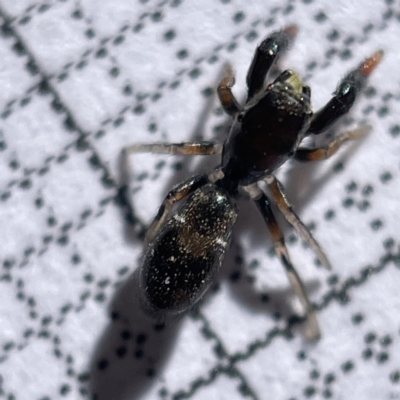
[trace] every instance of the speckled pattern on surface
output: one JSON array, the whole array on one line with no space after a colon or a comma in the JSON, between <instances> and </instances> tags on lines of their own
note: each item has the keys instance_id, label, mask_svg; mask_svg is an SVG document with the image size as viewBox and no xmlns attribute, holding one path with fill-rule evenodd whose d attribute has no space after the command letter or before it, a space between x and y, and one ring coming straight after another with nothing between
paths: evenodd
<instances>
[{"instance_id":1,"label":"speckled pattern on surface","mask_svg":"<svg viewBox=\"0 0 400 400\"><path fill-rule=\"evenodd\" d=\"M158 399L263 399L286 400L323 399L359 400L400 398L400 234L400 84L399 65L400 5L394 0L368 2L315 0L255 0L246 3L234 0L192 2L188 0L142 1L0 0L0 296L0 398L11 400L95 399L99 400ZM328 100L340 78L379 48L386 52L358 103L334 132L369 123L373 129L361 142L351 144L327 162L308 164L289 163L278 173L296 210L328 254L334 270L327 272L316 265L315 256L288 227L285 231L290 253L317 309L323 338L313 345L305 342L295 317L297 308L282 267L273 255L270 238L254 206L240 200L241 211L230 248L218 279L197 310L164 328L142 314L132 290L143 244L139 234L141 224L129 225L118 198L119 151L130 143L223 138L229 122L216 100L214 91L226 60L232 64L236 73L235 95L241 100L245 92L245 75L257 44L269 33L296 22L300 33L281 65L295 70L311 88L314 111ZM132 198L137 217L147 225L170 187L196 173L210 170L218 159L140 155L132 158Z\"/></svg>"}]
</instances>

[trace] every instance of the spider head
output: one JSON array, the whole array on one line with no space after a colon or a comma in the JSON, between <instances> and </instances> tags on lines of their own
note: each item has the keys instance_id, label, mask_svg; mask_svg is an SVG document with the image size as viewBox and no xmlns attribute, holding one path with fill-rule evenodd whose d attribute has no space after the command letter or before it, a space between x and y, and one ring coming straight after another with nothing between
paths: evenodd
<instances>
[{"instance_id":1,"label":"spider head","mask_svg":"<svg viewBox=\"0 0 400 400\"><path fill-rule=\"evenodd\" d=\"M271 173L284 163L287 159L291 157L301 141L309 124L312 113L310 103L310 89L302 83L298 75L288 70L282 73L274 82L255 93L253 97L248 100L243 110L238 117L224 148L222 164L243 184L248 184L260 179L264 176Z\"/></svg>"}]
</instances>

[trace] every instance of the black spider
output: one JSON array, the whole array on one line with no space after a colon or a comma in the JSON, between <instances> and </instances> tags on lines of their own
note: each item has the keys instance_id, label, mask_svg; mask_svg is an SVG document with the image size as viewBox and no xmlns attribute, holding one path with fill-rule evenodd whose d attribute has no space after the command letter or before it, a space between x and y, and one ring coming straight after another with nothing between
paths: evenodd
<instances>
[{"instance_id":1,"label":"black spider","mask_svg":"<svg viewBox=\"0 0 400 400\"><path fill-rule=\"evenodd\" d=\"M323 265L329 268L329 263L322 249L293 210L286 198L281 184L272 173L290 158L302 161L313 161L326 159L336 152L343 142L360 137L366 133L366 127L341 134L324 147L314 148L300 147L301 141L309 135L317 135L324 131L340 117L349 111L360 91L365 85L368 76L380 60L383 52L379 51L368 58L342 80L331 100L321 109L313 115L310 103L310 90L292 70L285 70L271 84L265 84L268 73L283 51L287 49L297 30L296 26L289 26L285 30L274 33L264 40L257 49L247 75L248 96L244 107L240 107L231 90L234 83L232 69L228 65L217 90L223 109L235 119L229 135L223 144L207 142L196 142L173 144L137 144L127 147L123 153L125 159L131 153L142 152L199 155L222 154L221 163L209 174L196 176L175 186L167 195L146 234L143 261L140 272L141 301L146 310L154 314L176 314L189 309L202 297L213 281L229 245L232 230L238 215L237 199L240 188L247 192L258 208L264 219L273 241L275 251L285 268L295 292L304 303L307 315L306 336L313 339L319 336L319 329L314 310L308 298L303 285L290 259L281 230L272 211L270 198L259 188L257 181L265 181L278 208L314 250ZM186 198L176 212L170 215L174 204Z\"/></svg>"}]
</instances>

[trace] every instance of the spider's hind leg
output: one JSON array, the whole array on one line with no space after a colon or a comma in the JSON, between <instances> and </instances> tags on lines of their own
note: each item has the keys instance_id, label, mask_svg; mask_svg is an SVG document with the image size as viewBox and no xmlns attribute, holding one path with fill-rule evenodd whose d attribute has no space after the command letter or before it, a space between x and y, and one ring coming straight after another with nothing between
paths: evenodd
<instances>
[{"instance_id":1,"label":"spider's hind leg","mask_svg":"<svg viewBox=\"0 0 400 400\"><path fill-rule=\"evenodd\" d=\"M310 340L317 340L320 336L320 331L319 326L314 308L309 299L301 279L293 265L287 249L282 231L273 213L270 200L256 185L251 185L253 186L246 188L258 208L263 217L272 239L276 255L280 260L285 269L291 285L296 296L300 299L304 306L306 314L305 337Z\"/></svg>"},{"instance_id":2,"label":"spider's hind leg","mask_svg":"<svg viewBox=\"0 0 400 400\"><path fill-rule=\"evenodd\" d=\"M276 177L272 175L268 175L265 180L268 185L275 202L281 212L285 218L296 230L303 238L309 246L313 249L322 265L328 269L332 269L328 259L323 250L311 233L297 215L288 201L284 192L283 186Z\"/></svg>"}]
</instances>

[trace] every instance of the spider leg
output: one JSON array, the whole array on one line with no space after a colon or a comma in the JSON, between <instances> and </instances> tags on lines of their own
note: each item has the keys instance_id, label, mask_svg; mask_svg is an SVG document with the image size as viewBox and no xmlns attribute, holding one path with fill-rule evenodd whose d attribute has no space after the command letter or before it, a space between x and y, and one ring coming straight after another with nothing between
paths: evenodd
<instances>
[{"instance_id":1,"label":"spider leg","mask_svg":"<svg viewBox=\"0 0 400 400\"><path fill-rule=\"evenodd\" d=\"M253 185L250 192L253 200L256 204L265 221L268 230L271 236L276 254L283 265L287 274L291 285L295 294L302 302L306 311L307 320L305 332L305 335L308 339L313 340L317 339L320 335L320 331L315 311L308 297L302 281L292 263L287 249L282 231L272 211L270 199L255 185Z\"/></svg>"},{"instance_id":2,"label":"spider leg","mask_svg":"<svg viewBox=\"0 0 400 400\"><path fill-rule=\"evenodd\" d=\"M134 153L170 154L175 155L207 155L222 154L223 144L206 141L200 141L198 142L168 143L157 143L143 144L137 143L126 147L122 150L120 158L120 163L121 187L127 187L129 180L129 173L130 169L129 156Z\"/></svg>"},{"instance_id":3,"label":"spider leg","mask_svg":"<svg viewBox=\"0 0 400 400\"><path fill-rule=\"evenodd\" d=\"M222 150L222 144L214 143L206 141L202 141L198 142L170 143L135 144L131 145L124 148L122 154L123 158L132 153L142 153L144 152L160 154L187 155L206 155L221 154Z\"/></svg>"},{"instance_id":4,"label":"spider leg","mask_svg":"<svg viewBox=\"0 0 400 400\"><path fill-rule=\"evenodd\" d=\"M319 134L324 131L336 121L340 117L347 113L353 105L359 92L365 87L368 77L379 62L383 55L383 51L378 51L368 58L346 76L339 84L332 99L323 107L314 114L306 134Z\"/></svg>"},{"instance_id":5,"label":"spider leg","mask_svg":"<svg viewBox=\"0 0 400 400\"><path fill-rule=\"evenodd\" d=\"M272 195L279 209L282 213L287 221L291 224L313 250L324 267L331 270L331 266L327 257L321 247L295 212L287 199L282 185L276 177L272 175L268 175L265 180L268 185Z\"/></svg>"},{"instance_id":6,"label":"spider leg","mask_svg":"<svg viewBox=\"0 0 400 400\"><path fill-rule=\"evenodd\" d=\"M303 162L324 160L328 158L337 152L343 143L350 140L354 140L364 136L369 132L370 126L366 125L361 127L344 133L335 138L329 143L325 146L316 148L305 148L299 147L296 151L293 158L299 161Z\"/></svg>"},{"instance_id":7,"label":"spider leg","mask_svg":"<svg viewBox=\"0 0 400 400\"><path fill-rule=\"evenodd\" d=\"M153 221L150 225L147 231L145 238L145 245L147 245L154 237L160 228L165 222L175 203L183 199L196 190L209 182L208 175L200 175L191 178L177 185L171 190L169 192L160 206L157 214Z\"/></svg>"},{"instance_id":8,"label":"spider leg","mask_svg":"<svg viewBox=\"0 0 400 400\"><path fill-rule=\"evenodd\" d=\"M255 94L263 88L265 80L269 71L273 65L278 59L282 52L288 49L289 46L297 32L297 28L295 25L291 25L282 31L276 32L267 37L257 48L251 64L247 74L248 100L252 98Z\"/></svg>"},{"instance_id":9,"label":"spider leg","mask_svg":"<svg viewBox=\"0 0 400 400\"><path fill-rule=\"evenodd\" d=\"M225 112L229 115L233 117L237 116L240 112L240 106L238 102L232 92L231 88L234 86L235 80L232 68L230 64L226 64L224 70L224 75L219 84L217 90L219 99L222 106Z\"/></svg>"},{"instance_id":10,"label":"spider leg","mask_svg":"<svg viewBox=\"0 0 400 400\"><path fill-rule=\"evenodd\" d=\"M153 153L164 154L187 155L203 155L220 154L222 151L222 144L203 141L204 142L170 143L135 144L123 148L120 159L120 177L121 181L117 196L119 201L123 207L127 220L133 224L139 226L138 236L145 236L146 244L151 239L165 221L173 205L198 188L209 181L207 177L195 177L180 184L170 191L162 204L156 217L148 229L146 230L143 223L135 215L129 194L130 171L129 156L134 153Z\"/></svg>"}]
</instances>

